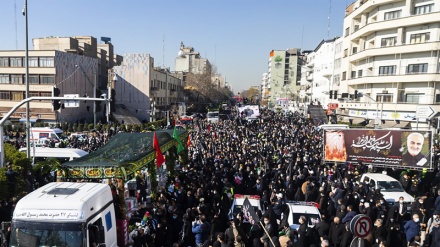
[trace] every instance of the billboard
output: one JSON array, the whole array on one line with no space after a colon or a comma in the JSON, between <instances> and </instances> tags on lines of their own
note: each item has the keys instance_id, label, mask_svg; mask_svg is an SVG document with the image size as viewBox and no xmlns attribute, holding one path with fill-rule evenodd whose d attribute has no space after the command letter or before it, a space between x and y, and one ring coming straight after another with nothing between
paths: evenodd
<instances>
[{"instance_id":1,"label":"billboard","mask_svg":"<svg viewBox=\"0 0 440 247\"><path fill-rule=\"evenodd\" d=\"M248 118L256 118L260 116L259 109L259 105L245 105L238 108L239 110L240 115L244 115L243 114Z\"/></svg>"},{"instance_id":2,"label":"billboard","mask_svg":"<svg viewBox=\"0 0 440 247\"><path fill-rule=\"evenodd\" d=\"M432 168L431 157L432 133L430 131L382 130L360 129L344 129L340 130L325 130L324 143L324 160L336 162L361 162L374 165L397 166L403 169L415 169Z\"/></svg>"}]
</instances>

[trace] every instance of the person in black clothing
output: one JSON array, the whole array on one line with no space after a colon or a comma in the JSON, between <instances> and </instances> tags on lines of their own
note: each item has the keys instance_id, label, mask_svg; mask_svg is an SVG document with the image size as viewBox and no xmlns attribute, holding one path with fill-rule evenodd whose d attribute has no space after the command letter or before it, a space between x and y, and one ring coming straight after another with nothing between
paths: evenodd
<instances>
[{"instance_id":1,"label":"person in black clothing","mask_svg":"<svg viewBox=\"0 0 440 247\"><path fill-rule=\"evenodd\" d=\"M299 223L300 225L298 229L298 241L296 242L296 246L300 247L303 246L307 246L307 240L306 236L307 232L307 220L305 216L303 215L301 215L299 219Z\"/></svg>"},{"instance_id":2,"label":"person in black clothing","mask_svg":"<svg viewBox=\"0 0 440 247\"><path fill-rule=\"evenodd\" d=\"M343 234L345 229L345 226L341 224L340 225L340 220L338 217L334 217L334 221L332 223L330 227L329 234L329 239L331 244L336 247L340 247L340 246L342 239Z\"/></svg>"},{"instance_id":3,"label":"person in black clothing","mask_svg":"<svg viewBox=\"0 0 440 247\"><path fill-rule=\"evenodd\" d=\"M406 192L410 192L409 191L411 184L411 180L407 173L408 172L403 172L403 174L400 178L399 181L402 185L402 186Z\"/></svg>"},{"instance_id":4,"label":"person in black clothing","mask_svg":"<svg viewBox=\"0 0 440 247\"><path fill-rule=\"evenodd\" d=\"M374 224L375 226L373 234L374 241L375 243L379 243L380 240L385 240L387 239L387 235L388 233L384 225L383 224L383 220L381 219L377 219Z\"/></svg>"},{"instance_id":5,"label":"person in black clothing","mask_svg":"<svg viewBox=\"0 0 440 247\"><path fill-rule=\"evenodd\" d=\"M327 215L326 214L322 214L321 217L321 221L315 225L315 229L317 230L321 240L322 240L329 235L330 225L330 224L327 219Z\"/></svg>"}]
</instances>

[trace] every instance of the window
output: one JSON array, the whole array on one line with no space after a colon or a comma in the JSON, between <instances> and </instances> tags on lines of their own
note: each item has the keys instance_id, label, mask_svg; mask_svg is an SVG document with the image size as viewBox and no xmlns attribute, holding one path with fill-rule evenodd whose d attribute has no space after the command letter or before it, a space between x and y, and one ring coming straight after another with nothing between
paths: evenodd
<instances>
[{"instance_id":1,"label":"window","mask_svg":"<svg viewBox=\"0 0 440 247\"><path fill-rule=\"evenodd\" d=\"M339 59L336 59L334 63L336 63L334 65L334 69L339 69L341 66L341 58L337 58Z\"/></svg>"},{"instance_id":2,"label":"window","mask_svg":"<svg viewBox=\"0 0 440 247\"><path fill-rule=\"evenodd\" d=\"M46 75L41 75L40 78L40 84L46 84L53 85L54 83L54 76Z\"/></svg>"},{"instance_id":3,"label":"window","mask_svg":"<svg viewBox=\"0 0 440 247\"><path fill-rule=\"evenodd\" d=\"M335 53L340 53L342 50L342 42L341 42L335 45Z\"/></svg>"},{"instance_id":4,"label":"window","mask_svg":"<svg viewBox=\"0 0 440 247\"><path fill-rule=\"evenodd\" d=\"M29 92L29 97L38 97L39 95L39 93L37 92Z\"/></svg>"},{"instance_id":5,"label":"window","mask_svg":"<svg viewBox=\"0 0 440 247\"><path fill-rule=\"evenodd\" d=\"M21 75L11 75L11 84L23 84L23 75L19 74Z\"/></svg>"},{"instance_id":6,"label":"window","mask_svg":"<svg viewBox=\"0 0 440 247\"><path fill-rule=\"evenodd\" d=\"M50 97L53 95L49 92L41 92L40 95L42 97Z\"/></svg>"},{"instance_id":7,"label":"window","mask_svg":"<svg viewBox=\"0 0 440 247\"><path fill-rule=\"evenodd\" d=\"M24 99L24 92L12 92L12 100L16 101L20 101Z\"/></svg>"},{"instance_id":8,"label":"window","mask_svg":"<svg viewBox=\"0 0 440 247\"><path fill-rule=\"evenodd\" d=\"M378 94L376 97L376 102L392 102L393 95L391 94Z\"/></svg>"},{"instance_id":9,"label":"window","mask_svg":"<svg viewBox=\"0 0 440 247\"><path fill-rule=\"evenodd\" d=\"M351 79L357 78L356 77L356 71L351 71Z\"/></svg>"},{"instance_id":10,"label":"window","mask_svg":"<svg viewBox=\"0 0 440 247\"><path fill-rule=\"evenodd\" d=\"M41 57L39 58L40 62L40 67L54 67L54 58L52 57Z\"/></svg>"},{"instance_id":11,"label":"window","mask_svg":"<svg viewBox=\"0 0 440 247\"><path fill-rule=\"evenodd\" d=\"M424 95L421 93L409 93L405 95L406 99L405 98L405 102L412 103L419 103L419 99Z\"/></svg>"},{"instance_id":12,"label":"window","mask_svg":"<svg viewBox=\"0 0 440 247\"><path fill-rule=\"evenodd\" d=\"M379 75L395 75L395 67L397 66L380 66L379 69Z\"/></svg>"},{"instance_id":13,"label":"window","mask_svg":"<svg viewBox=\"0 0 440 247\"><path fill-rule=\"evenodd\" d=\"M342 80L346 80L346 72L343 72L342 75Z\"/></svg>"},{"instance_id":14,"label":"window","mask_svg":"<svg viewBox=\"0 0 440 247\"><path fill-rule=\"evenodd\" d=\"M28 58L29 62L29 67L38 67L38 57L30 57Z\"/></svg>"},{"instance_id":15,"label":"window","mask_svg":"<svg viewBox=\"0 0 440 247\"><path fill-rule=\"evenodd\" d=\"M11 83L9 81L9 75L2 74L1 76L0 74L0 84L7 84Z\"/></svg>"},{"instance_id":16,"label":"window","mask_svg":"<svg viewBox=\"0 0 440 247\"><path fill-rule=\"evenodd\" d=\"M345 37L349 35L349 28L348 26L345 30Z\"/></svg>"},{"instance_id":17,"label":"window","mask_svg":"<svg viewBox=\"0 0 440 247\"><path fill-rule=\"evenodd\" d=\"M415 44L428 42L430 38L430 33L421 33L417 34L412 34L410 37L410 44Z\"/></svg>"},{"instance_id":18,"label":"window","mask_svg":"<svg viewBox=\"0 0 440 247\"><path fill-rule=\"evenodd\" d=\"M352 50L352 54L356 54L357 52L357 47L353 47Z\"/></svg>"},{"instance_id":19,"label":"window","mask_svg":"<svg viewBox=\"0 0 440 247\"><path fill-rule=\"evenodd\" d=\"M362 78L363 70L358 70L358 75L359 79L361 76Z\"/></svg>"},{"instance_id":20,"label":"window","mask_svg":"<svg viewBox=\"0 0 440 247\"><path fill-rule=\"evenodd\" d=\"M384 20L390 20L398 18L400 18L402 11L403 10L398 10L396 11L386 12L384 15Z\"/></svg>"},{"instance_id":21,"label":"window","mask_svg":"<svg viewBox=\"0 0 440 247\"><path fill-rule=\"evenodd\" d=\"M344 57L347 57L348 53L348 49L345 49L344 52Z\"/></svg>"},{"instance_id":22,"label":"window","mask_svg":"<svg viewBox=\"0 0 440 247\"><path fill-rule=\"evenodd\" d=\"M8 57L0 57L0 67L9 67L9 61Z\"/></svg>"},{"instance_id":23,"label":"window","mask_svg":"<svg viewBox=\"0 0 440 247\"><path fill-rule=\"evenodd\" d=\"M39 84L39 76L37 75L29 75L29 84Z\"/></svg>"},{"instance_id":24,"label":"window","mask_svg":"<svg viewBox=\"0 0 440 247\"><path fill-rule=\"evenodd\" d=\"M389 37L387 38L382 38L381 43L381 47L395 46L397 39L397 37Z\"/></svg>"},{"instance_id":25,"label":"window","mask_svg":"<svg viewBox=\"0 0 440 247\"><path fill-rule=\"evenodd\" d=\"M340 79L341 81L340 76L341 75L335 75L334 80L334 84L338 86L340 85Z\"/></svg>"},{"instance_id":26,"label":"window","mask_svg":"<svg viewBox=\"0 0 440 247\"><path fill-rule=\"evenodd\" d=\"M9 92L1 91L0 92L0 100L10 100L10 94Z\"/></svg>"},{"instance_id":27,"label":"window","mask_svg":"<svg viewBox=\"0 0 440 247\"><path fill-rule=\"evenodd\" d=\"M23 63L22 65L22 58L20 57L16 58L18 57L13 58L15 57L11 57L10 60L10 67L22 67Z\"/></svg>"},{"instance_id":28,"label":"window","mask_svg":"<svg viewBox=\"0 0 440 247\"><path fill-rule=\"evenodd\" d=\"M429 5L416 6L414 9L414 13L415 15L424 14L432 12L433 6L435 4L427 4Z\"/></svg>"},{"instance_id":29,"label":"window","mask_svg":"<svg viewBox=\"0 0 440 247\"><path fill-rule=\"evenodd\" d=\"M407 70L406 73L408 74L412 74L427 73L428 65L429 64L426 63L422 64L411 64L407 66Z\"/></svg>"}]
</instances>

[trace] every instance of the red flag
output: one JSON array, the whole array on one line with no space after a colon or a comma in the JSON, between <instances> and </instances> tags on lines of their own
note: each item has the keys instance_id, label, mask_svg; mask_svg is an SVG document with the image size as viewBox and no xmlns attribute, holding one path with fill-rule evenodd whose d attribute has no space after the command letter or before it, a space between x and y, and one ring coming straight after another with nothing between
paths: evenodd
<instances>
[{"instance_id":1,"label":"red flag","mask_svg":"<svg viewBox=\"0 0 440 247\"><path fill-rule=\"evenodd\" d=\"M191 143L190 136L191 135L188 135L187 146L188 147L189 147Z\"/></svg>"},{"instance_id":2,"label":"red flag","mask_svg":"<svg viewBox=\"0 0 440 247\"><path fill-rule=\"evenodd\" d=\"M207 129L209 133L211 132L211 128L210 124L208 124Z\"/></svg>"},{"instance_id":3,"label":"red flag","mask_svg":"<svg viewBox=\"0 0 440 247\"><path fill-rule=\"evenodd\" d=\"M157 138L156 133L154 133L153 147L156 151L156 159L157 167L160 168L161 166L165 161L165 159L160 149L160 147L159 142Z\"/></svg>"}]
</instances>

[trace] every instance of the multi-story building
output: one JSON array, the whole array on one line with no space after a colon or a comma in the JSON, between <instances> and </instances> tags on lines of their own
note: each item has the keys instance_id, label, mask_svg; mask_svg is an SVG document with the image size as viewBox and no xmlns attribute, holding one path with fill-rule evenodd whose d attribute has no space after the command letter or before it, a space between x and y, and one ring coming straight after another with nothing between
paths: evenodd
<instances>
[{"instance_id":1,"label":"multi-story building","mask_svg":"<svg viewBox=\"0 0 440 247\"><path fill-rule=\"evenodd\" d=\"M268 73L264 73L262 74L261 87L261 94L260 98L262 102L262 103L266 104L268 102L269 96L270 84L268 76Z\"/></svg>"},{"instance_id":2,"label":"multi-story building","mask_svg":"<svg viewBox=\"0 0 440 247\"><path fill-rule=\"evenodd\" d=\"M118 79L114 82L115 96L115 103L117 111L124 112L118 115L130 115L134 116L141 121L152 121L160 117L164 117L171 103L183 101L183 85L182 80L172 75L168 68L160 68L154 67L154 58L147 54L129 54L123 56L123 63L119 66L115 66L113 70Z\"/></svg>"},{"instance_id":3,"label":"multi-story building","mask_svg":"<svg viewBox=\"0 0 440 247\"><path fill-rule=\"evenodd\" d=\"M416 125L416 113L419 105L424 105L423 110L430 109L428 119L424 118L418 119L419 127L426 127L428 121L436 112L440 112L440 22L440 3L435 0L357 0L346 8L346 15L344 21L343 57L342 61L341 82L339 90L341 101L339 105L341 114L354 118L375 119L371 122L388 127ZM425 115L418 113L419 117Z\"/></svg>"},{"instance_id":4,"label":"multi-story building","mask_svg":"<svg viewBox=\"0 0 440 247\"><path fill-rule=\"evenodd\" d=\"M300 49L292 48L294 49L282 50L271 50L268 65L268 70L267 81L265 87L265 97L269 102L269 107L282 106L286 106L293 101L297 101L299 97L301 72L301 67L303 63L303 60Z\"/></svg>"},{"instance_id":5,"label":"multi-story building","mask_svg":"<svg viewBox=\"0 0 440 247\"><path fill-rule=\"evenodd\" d=\"M303 69L305 72L302 76L301 81L307 83L303 83L305 94L303 94L306 103L320 104L324 109L328 108L329 103L336 101L337 89L337 83L335 86L335 59L336 53L335 46L340 43L337 38L326 40L322 40L312 53L311 51L305 55L306 59L306 64ZM339 65L340 67L340 60Z\"/></svg>"},{"instance_id":6,"label":"multi-story building","mask_svg":"<svg viewBox=\"0 0 440 247\"><path fill-rule=\"evenodd\" d=\"M185 46L182 41L178 55L175 60L175 71L177 77L181 78L186 83L186 74L190 73L195 74L202 74L206 73L210 75L212 70L212 66L208 59L201 57L199 52L195 51L193 47Z\"/></svg>"}]
</instances>

